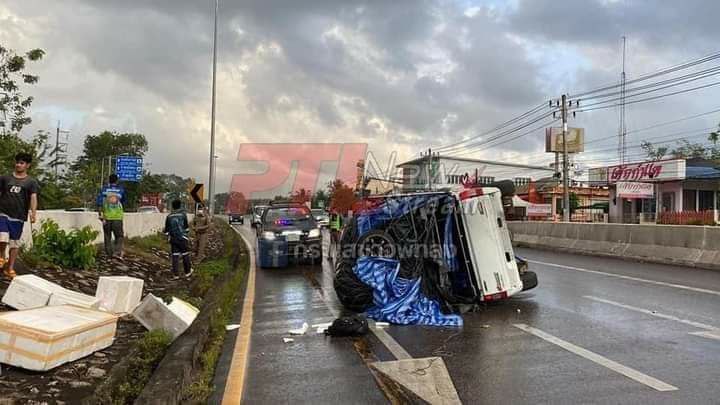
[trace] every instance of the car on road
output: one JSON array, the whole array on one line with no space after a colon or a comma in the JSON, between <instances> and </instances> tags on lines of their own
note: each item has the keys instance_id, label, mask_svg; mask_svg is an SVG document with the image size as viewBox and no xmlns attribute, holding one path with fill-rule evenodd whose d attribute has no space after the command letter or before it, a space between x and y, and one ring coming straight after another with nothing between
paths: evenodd
<instances>
[{"instance_id":1,"label":"car on road","mask_svg":"<svg viewBox=\"0 0 720 405\"><path fill-rule=\"evenodd\" d=\"M254 228L259 227L257 226L261 224L263 212L268 207L265 205L255 205L257 206L253 207L252 213L251 226Z\"/></svg>"},{"instance_id":2,"label":"car on road","mask_svg":"<svg viewBox=\"0 0 720 405\"><path fill-rule=\"evenodd\" d=\"M325 228L329 226L329 215L325 210L321 209L311 209L311 212L315 219L317 223L321 228Z\"/></svg>"},{"instance_id":3,"label":"car on road","mask_svg":"<svg viewBox=\"0 0 720 405\"><path fill-rule=\"evenodd\" d=\"M244 215L241 213L231 212L233 213L228 213L228 220L229 224L239 223L240 225L244 224Z\"/></svg>"},{"instance_id":4,"label":"car on road","mask_svg":"<svg viewBox=\"0 0 720 405\"><path fill-rule=\"evenodd\" d=\"M322 259L322 239L320 229L308 206L299 204L285 203L283 204L272 204L264 209L260 223L257 227L258 253L259 262L261 267L286 267L290 261L310 260L314 264Z\"/></svg>"},{"instance_id":5,"label":"car on road","mask_svg":"<svg viewBox=\"0 0 720 405\"><path fill-rule=\"evenodd\" d=\"M160 210L155 206L140 206L137 210L138 213L160 213Z\"/></svg>"}]
</instances>

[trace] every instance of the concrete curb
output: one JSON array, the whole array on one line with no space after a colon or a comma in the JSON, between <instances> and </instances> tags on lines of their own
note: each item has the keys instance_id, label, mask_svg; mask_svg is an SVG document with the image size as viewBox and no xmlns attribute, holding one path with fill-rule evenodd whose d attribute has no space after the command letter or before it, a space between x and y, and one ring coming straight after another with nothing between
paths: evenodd
<instances>
[{"instance_id":1,"label":"concrete curb","mask_svg":"<svg viewBox=\"0 0 720 405\"><path fill-rule=\"evenodd\" d=\"M200 313L189 329L173 342L140 395L136 400L134 404L176 404L180 403L186 390L194 381L194 376L198 373L201 366L200 359L209 337L211 318L214 313L218 304L216 295L211 293L217 289L213 287L208 294L208 299L203 305ZM219 287L235 276L240 264L240 249L234 248L233 269L225 274L214 282L214 287ZM238 238L238 243L244 243L243 238Z\"/></svg>"},{"instance_id":2,"label":"concrete curb","mask_svg":"<svg viewBox=\"0 0 720 405\"><path fill-rule=\"evenodd\" d=\"M720 227L694 226L603 224L533 222L510 222L509 227L513 235L513 243L517 246L595 256L611 257L641 262L676 265L714 270L720 270Z\"/></svg>"}]
</instances>

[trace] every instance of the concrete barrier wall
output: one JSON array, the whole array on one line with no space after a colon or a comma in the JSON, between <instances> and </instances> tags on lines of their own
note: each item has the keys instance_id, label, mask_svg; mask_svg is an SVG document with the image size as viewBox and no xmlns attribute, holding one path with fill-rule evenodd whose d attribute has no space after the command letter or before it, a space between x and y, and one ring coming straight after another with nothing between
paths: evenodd
<instances>
[{"instance_id":1,"label":"concrete barrier wall","mask_svg":"<svg viewBox=\"0 0 720 405\"><path fill-rule=\"evenodd\" d=\"M38 211L38 218L36 224L30 224L29 220L25 225L22 237L22 244L29 246L32 244L32 230L39 230L43 220L50 219L58 223L61 229L68 231L74 229L78 229L88 226L99 232L98 236L94 243L103 243L102 224L96 212L76 212L54 211ZM164 213L126 213L124 216L124 232L126 237L147 236L163 230L166 214ZM192 221L192 215L188 214L189 221Z\"/></svg>"},{"instance_id":2,"label":"concrete barrier wall","mask_svg":"<svg viewBox=\"0 0 720 405\"><path fill-rule=\"evenodd\" d=\"M678 264L711 269L720 269L720 227L700 226L644 225L593 223L516 222L509 222L509 228L513 235L513 241L516 245L585 254L616 257L649 262Z\"/></svg>"}]
</instances>

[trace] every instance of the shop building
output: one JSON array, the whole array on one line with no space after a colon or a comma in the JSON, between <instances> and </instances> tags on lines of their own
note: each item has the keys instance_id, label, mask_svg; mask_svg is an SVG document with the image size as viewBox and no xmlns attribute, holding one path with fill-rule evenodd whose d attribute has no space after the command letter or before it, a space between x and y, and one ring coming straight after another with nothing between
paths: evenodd
<instances>
[{"instance_id":1,"label":"shop building","mask_svg":"<svg viewBox=\"0 0 720 405\"><path fill-rule=\"evenodd\" d=\"M665 160L633 163L590 169L589 176L591 184L598 186L607 186L609 190L609 221L615 223L682 223L682 221L701 221L709 216L713 216L719 205L720 179L720 170L715 162L698 159L673 159Z\"/></svg>"}]
</instances>

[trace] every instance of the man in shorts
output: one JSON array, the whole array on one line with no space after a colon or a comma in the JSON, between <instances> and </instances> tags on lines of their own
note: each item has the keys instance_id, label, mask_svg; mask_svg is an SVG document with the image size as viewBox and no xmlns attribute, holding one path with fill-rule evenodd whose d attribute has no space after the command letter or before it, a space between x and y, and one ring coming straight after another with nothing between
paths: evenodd
<instances>
[{"instance_id":1,"label":"man in shorts","mask_svg":"<svg viewBox=\"0 0 720 405\"><path fill-rule=\"evenodd\" d=\"M13 174L0 177L0 266L5 276L12 279L16 274L14 269L20 245L19 244L25 223L28 219L28 212L31 223L36 223L37 197L39 190L39 184L35 179L28 175L28 171L32 162L32 156L27 153L18 153L15 157L15 168ZM9 245L9 260L5 261L5 251Z\"/></svg>"}]
</instances>

